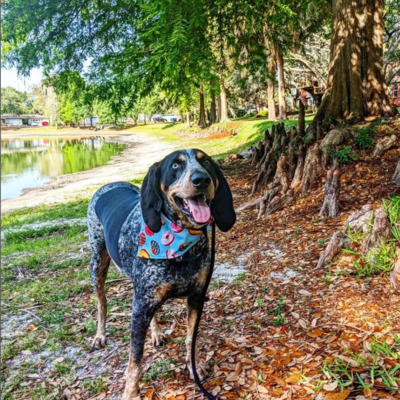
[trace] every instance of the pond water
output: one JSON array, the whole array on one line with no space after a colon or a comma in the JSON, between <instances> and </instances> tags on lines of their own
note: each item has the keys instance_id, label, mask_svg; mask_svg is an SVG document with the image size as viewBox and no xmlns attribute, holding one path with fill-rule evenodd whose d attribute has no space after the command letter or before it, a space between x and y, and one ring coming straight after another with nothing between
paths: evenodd
<instances>
[{"instance_id":1,"label":"pond water","mask_svg":"<svg viewBox=\"0 0 400 400\"><path fill-rule=\"evenodd\" d=\"M105 142L105 138L97 137L74 139L58 138L16 139L9 140L1 138L1 199L13 198L21 195L24 189L40 187L56 176L87 170L106 164L114 155L118 154L124 149L125 145Z\"/></svg>"}]
</instances>

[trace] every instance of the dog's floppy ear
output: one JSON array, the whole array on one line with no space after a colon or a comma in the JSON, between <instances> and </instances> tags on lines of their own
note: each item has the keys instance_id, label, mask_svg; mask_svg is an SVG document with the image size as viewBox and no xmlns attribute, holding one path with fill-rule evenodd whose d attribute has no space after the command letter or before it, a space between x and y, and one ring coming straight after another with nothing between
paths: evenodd
<instances>
[{"instance_id":1,"label":"dog's floppy ear","mask_svg":"<svg viewBox=\"0 0 400 400\"><path fill-rule=\"evenodd\" d=\"M160 163L156 163L152 165L144 179L141 191L141 205L143 217L146 224L153 232L159 232L162 226L161 217L162 198L160 188Z\"/></svg>"},{"instance_id":2,"label":"dog's floppy ear","mask_svg":"<svg viewBox=\"0 0 400 400\"><path fill-rule=\"evenodd\" d=\"M218 227L221 231L226 232L231 229L236 221L236 214L233 205L233 201L231 192L228 184L223 174L218 165L214 163L215 170L219 184L214 198L211 204L211 213Z\"/></svg>"}]
</instances>

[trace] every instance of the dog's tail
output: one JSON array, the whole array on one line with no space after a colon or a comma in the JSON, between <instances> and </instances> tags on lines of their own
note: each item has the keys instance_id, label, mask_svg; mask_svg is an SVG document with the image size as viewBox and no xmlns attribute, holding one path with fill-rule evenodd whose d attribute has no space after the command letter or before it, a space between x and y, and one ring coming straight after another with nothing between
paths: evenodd
<instances>
[{"instance_id":1,"label":"dog's tail","mask_svg":"<svg viewBox=\"0 0 400 400\"><path fill-rule=\"evenodd\" d=\"M196 368L196 340L199 326L204 305L204 303L207 299L206 294L213 272L215 259L215 221L212 225L211 250L210 265L209 271L204 287L198 310L197 316L193 332L191 352L191 358L192 370L195 382L201 391L208 399L213 400L217 400L217 398L205 389L200 381Z\"/></svg>"}]
</instances>

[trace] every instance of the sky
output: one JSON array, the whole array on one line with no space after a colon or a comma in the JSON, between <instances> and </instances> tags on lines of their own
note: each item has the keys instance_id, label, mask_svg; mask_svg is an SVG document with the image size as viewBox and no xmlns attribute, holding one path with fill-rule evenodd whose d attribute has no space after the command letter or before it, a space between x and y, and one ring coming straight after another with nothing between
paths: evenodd
<instances>
[{"instance_id":1,"label":"sky","mask_svg":"<svg viewBox=\"0 0 400 400\"><path fill-rule=\"evenodd\" d=\"M19 77L15 68L8 69L1 68L1 86L2 88L10 86L20 91L28 91L34 86L40 83L42 79L42 70L37 68L32 70L29 77Z\"/></svg>"}]
</instances>

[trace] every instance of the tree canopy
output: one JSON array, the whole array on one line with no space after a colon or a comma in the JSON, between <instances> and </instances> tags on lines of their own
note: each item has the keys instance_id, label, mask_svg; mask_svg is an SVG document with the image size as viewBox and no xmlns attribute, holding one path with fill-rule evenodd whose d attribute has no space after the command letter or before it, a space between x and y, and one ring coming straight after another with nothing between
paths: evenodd
<instances>
[{"instance_id":1,"label":"tree canopy","mask_svg":"<svg viewBox=\"0 0 400 400\"><path fill-rule=\"evenodd\" d=\"M58 86L55 91L64 93L61 99L61 112L65 119L73 121L93 107L93 100L107 105L114 120L133 111L143 98L157 90L183 112L198 110L204 119L206 109L214 109L217 102L219 111L233 114L247 102L251 101L260 107L267 104L271 114L278 99L281 119L286 117L285 99L288 95L288 84L298 87L317 79L321 84L327 83L328 61L327 56L319 57L320 49L326 55L332 28L337 29L332 23L332 2L325 0L308 0L301 2L290 0L267 1L253 0L190 0L165 2L160 0L99 2L95 0L75 0L60 3L49 0L6 0L2 7L3 21L2 28L4 66L16 66L20 74L27 74L34 67L40 66L49 74L60 76L62 81L69 82ZM384 13L385 27L385 65L386 79L390 82L398 71L399 15L399 0L386 0L384 8L380 0L377 7ZM278 83L278 96L274 95L274 86ZM217 119L213 110L210 121ZM210 107L203 104L210 101Z\"/></svg>"}]
</instances>

